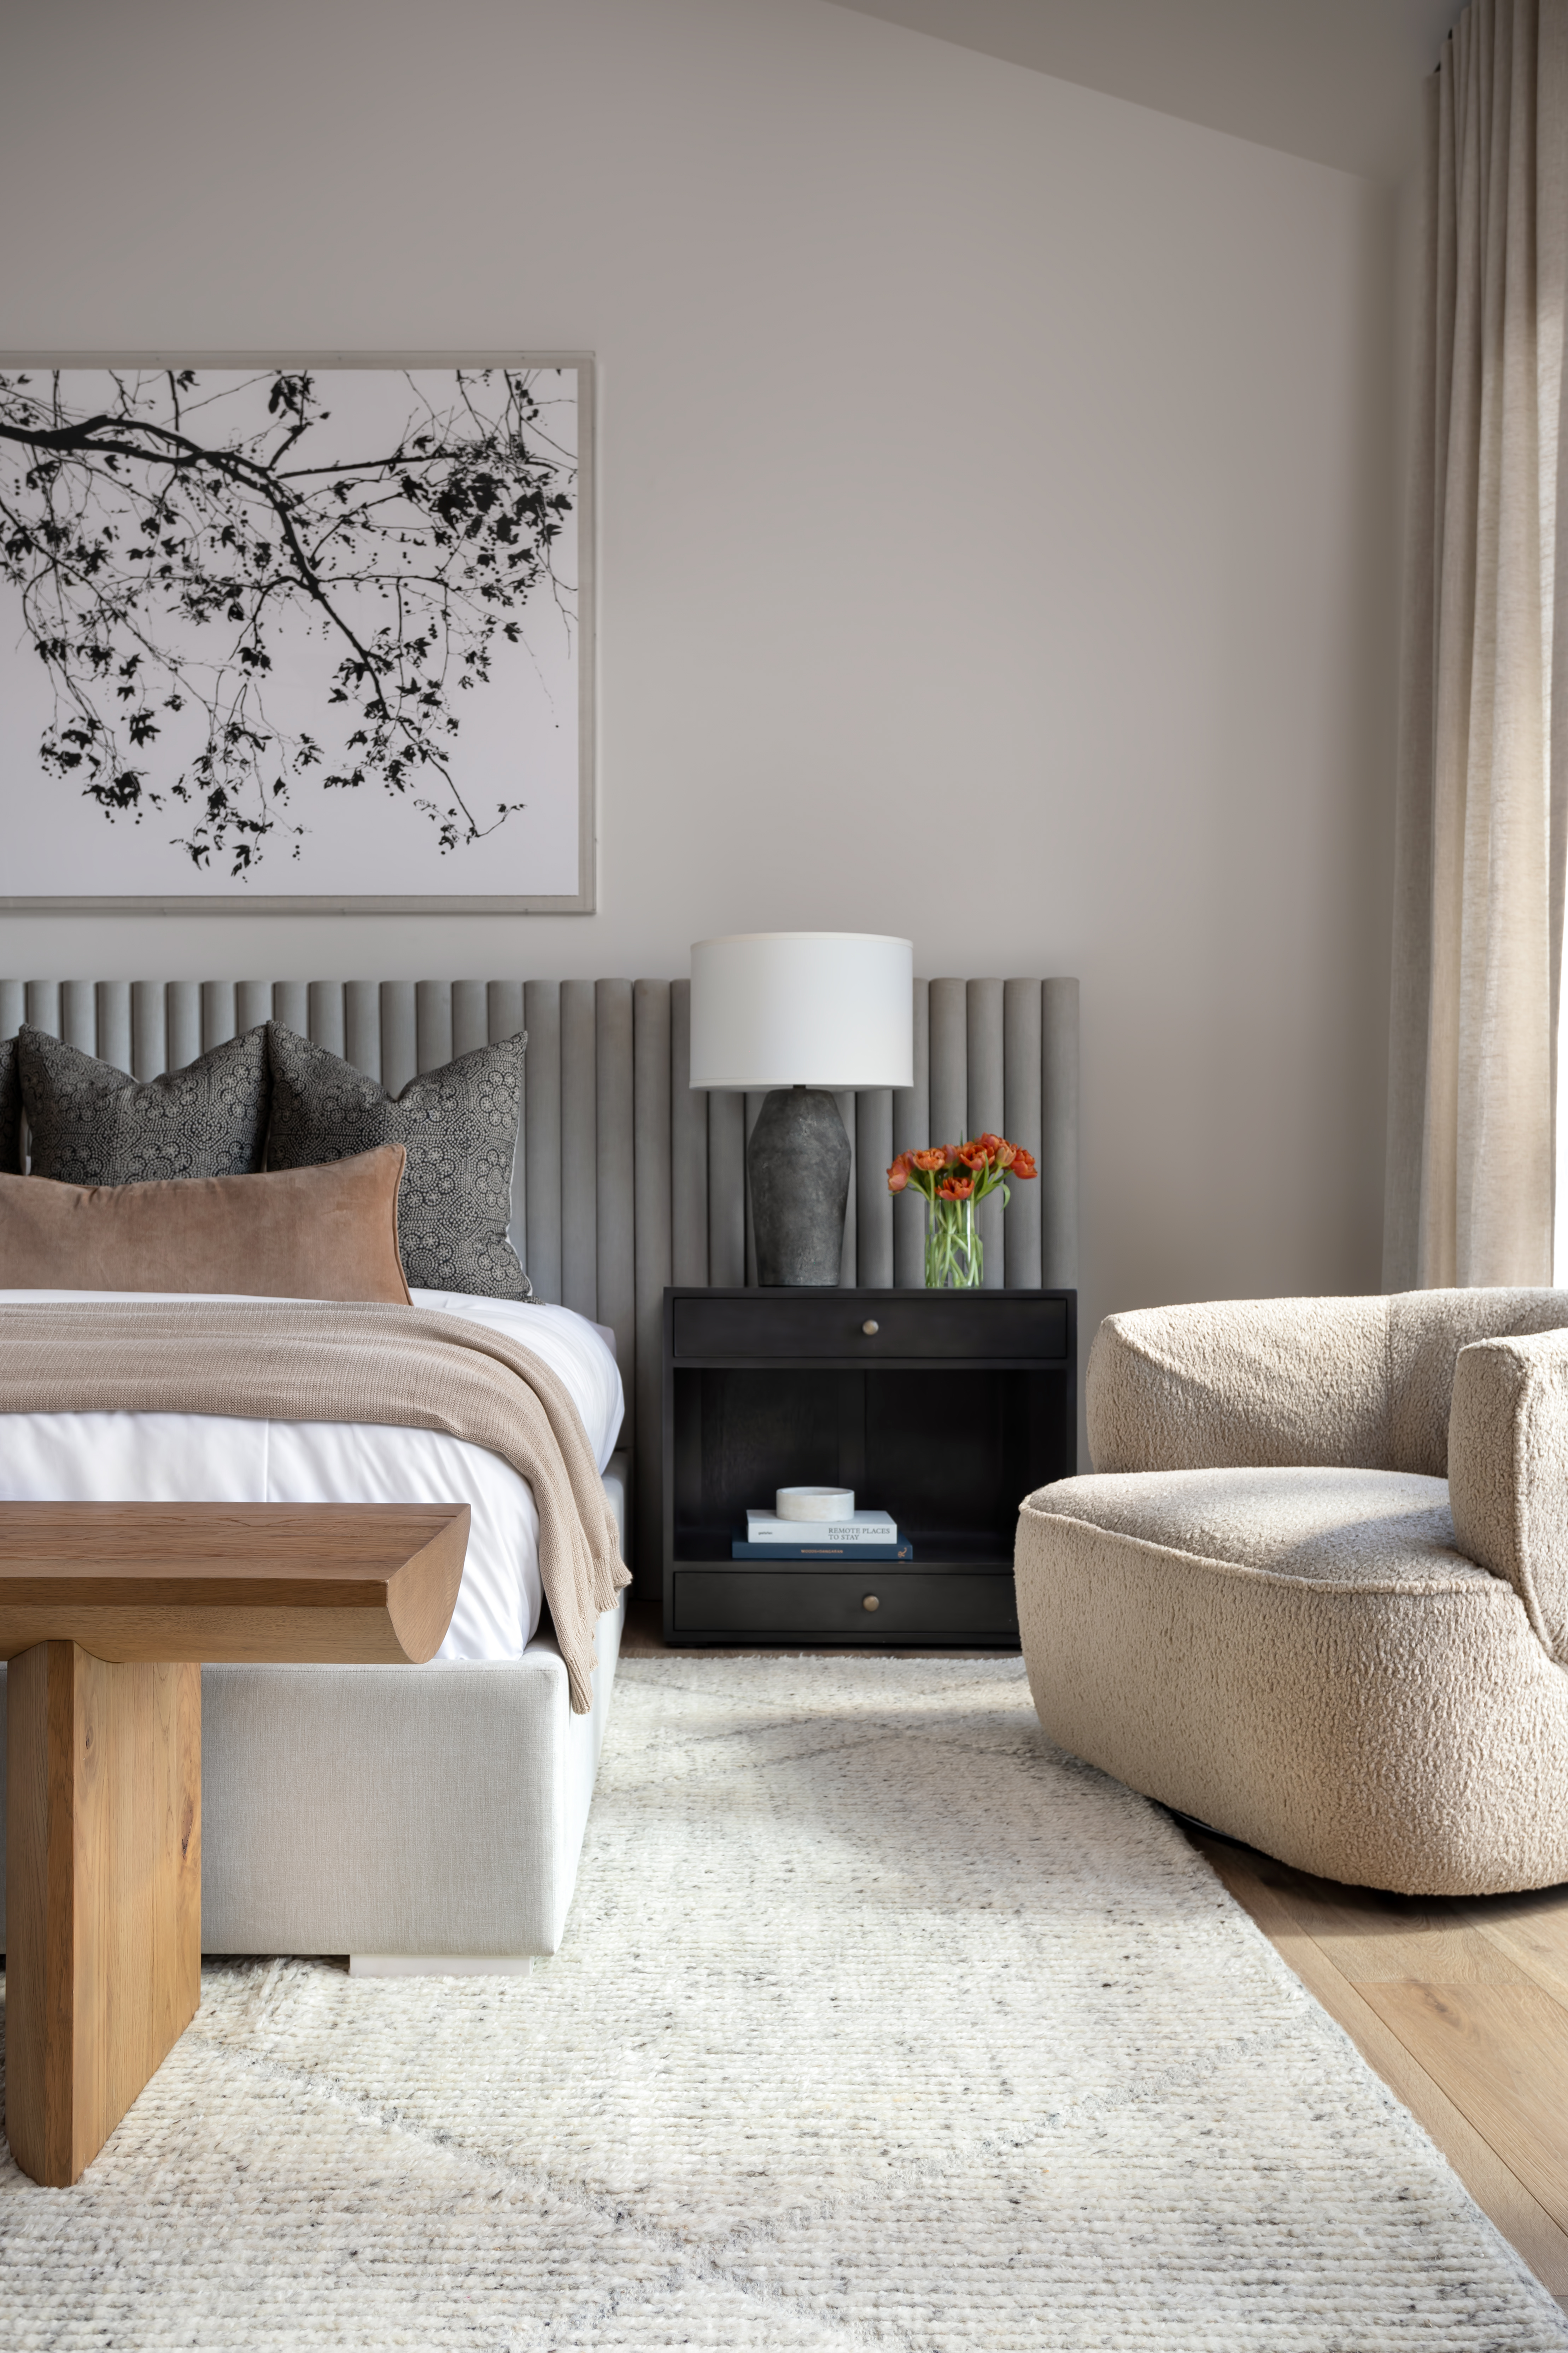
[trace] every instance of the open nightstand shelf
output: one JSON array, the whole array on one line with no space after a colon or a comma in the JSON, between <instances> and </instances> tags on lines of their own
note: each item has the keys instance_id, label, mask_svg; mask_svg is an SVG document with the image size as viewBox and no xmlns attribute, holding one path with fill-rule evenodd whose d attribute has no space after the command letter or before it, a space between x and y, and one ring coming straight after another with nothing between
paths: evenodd
<instances>
[{"instance_id":1,"label":"open nightstand shelf","mask_svg":"<svg viewBox=\"0 0 1568 2353\"><path fill-rule=\"evenodd\" d=\"M934 1293L908 1290L675 1290L665 1291L663 1366L665 1640L682 1646L731 1645L774 1640L872 1647L1018 1645L1012 1564L1016 1507L1028 1492L1076 1468L1076 1293L1061 1291ZM889 1509L915 1549L912 1560L814 1565L731 1561L730 1548L749 1507L769 1506L779 1485L831 1482L854 1488L863 1507Z\"/></svg>"}]
</instances>

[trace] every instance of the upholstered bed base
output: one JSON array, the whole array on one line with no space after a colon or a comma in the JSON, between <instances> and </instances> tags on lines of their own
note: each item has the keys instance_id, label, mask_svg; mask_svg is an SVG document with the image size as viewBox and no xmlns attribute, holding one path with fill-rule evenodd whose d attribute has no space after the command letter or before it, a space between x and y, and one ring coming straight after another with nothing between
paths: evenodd
<instances>
[{"instance_id":1,"label":"upholstered bed base","mask_svg":"<svg viewBox=\"0 0 1568 2353\"><path fill-rule=\"evenodd\" d=\"M204 1669L204 1950L215 1953L300 1953L414 1958L437 1972L443 1960L548 1955L558 1947L571 1901L608 1712L622 1621L620 1605L599 1621L593 1711L571 1715L564 1666L552 1636L541 1635L518 1662L395 1668L225 1665Z\"/></svg>"},{"instance_id":2,"label":"upholstered bed base","mask_svg":"<svg viewBox=\"0 0 1568 2353\"><path fill-rule=\"evenodd\" d=\"M405 1668L213 1664L203 1669L203 1947L207 1952L365 1956L373 1968L398 1959L431 1972L554 1952L560 1943L573 1893L608 1712L623 1620L623 1599L599 1620L592 1712L572 1715L564 1664L552 1635L542 1630L519 1661ZM624 1457L616 1457L603 1482L625 1528ZM0 1797L4 1797L4 1671L0 1668Z\"/></svg>"}]
</instances>

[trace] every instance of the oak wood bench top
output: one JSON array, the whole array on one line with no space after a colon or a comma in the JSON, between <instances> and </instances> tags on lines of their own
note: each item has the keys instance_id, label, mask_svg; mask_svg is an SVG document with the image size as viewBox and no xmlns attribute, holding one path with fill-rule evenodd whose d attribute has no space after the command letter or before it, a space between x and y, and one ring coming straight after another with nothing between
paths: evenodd
<instances>
[{"instance_id":1,"label":"oak wood bench top","mask_svg":"<svg viewBox=\"0 0 1568 2353\"><path fill-rule=\"evenodd\" d=\"M16 1503L0 1503L0 1657L11 1658L41 1641L64 1638L105 1661L422 1663L439 1647L455 1608L470 1526L468 1504Z\"/></svg>"}]
</instances>

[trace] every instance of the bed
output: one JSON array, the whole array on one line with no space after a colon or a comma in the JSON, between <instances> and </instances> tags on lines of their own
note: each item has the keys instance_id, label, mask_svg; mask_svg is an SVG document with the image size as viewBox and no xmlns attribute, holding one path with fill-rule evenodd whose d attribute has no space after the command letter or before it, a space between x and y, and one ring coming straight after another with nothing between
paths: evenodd
<instances>
[{"instance_id":1,"label":"bed","mask_svg":"<svg viewBox=\"0 0 1568 2353\"><path fill-rule=\"evenodd\" d=\"M451 1638L458 1653L413 1669L214 1666L205 1671L204 1943L212 1951L347 1953L360 1970L511 1968L557 1947L566 1917L609 1705L623 1619L619 1603L599 1620L586 1712L572 1711L566 1660L522 1573L510 1586L489 1579L479 1547ZM665 1284L754 1281L743 1178L747 1102L689 1087L689 985L661 980L352 982L0 980L0 1056L24 1023L147 1082L270 1018L339 1057L391 1093L479 1046L528 1031L522 1112L510 1173L510 1231L543 1310L501 1303L512 1316L574 1314L583 1331L611 1335L626 1409L614 1454L598 1433L604 1482L643 1592L658 1593L662 1495L658 1333ZM1076 1280L1077 983L1069 980L916 982L916 1086L842 1100L856 1161L842 1281L921 1284L919 1219L891 1202L881 1171L892 1153L942 1127L1005 1124L1035 1150L1042 1177L1008 1208L1004 1247L1007 1282L1069 1284ZM44 1430L16 1449L16 1478L110 1482L188 1474L190 1433L158 1449L79 1460L69 1470ZM399 1500L415 1472L489 1493L493 1474L471 1454L435 1454L400 1437ZM292 1482L332 1449L272 1425L270 1475ZM477 1317L483 1303L470 1294L447 1304ZM1005 1266L1000 1238L987 1243L987 1268Z\"/></svg>"}]
</instances>

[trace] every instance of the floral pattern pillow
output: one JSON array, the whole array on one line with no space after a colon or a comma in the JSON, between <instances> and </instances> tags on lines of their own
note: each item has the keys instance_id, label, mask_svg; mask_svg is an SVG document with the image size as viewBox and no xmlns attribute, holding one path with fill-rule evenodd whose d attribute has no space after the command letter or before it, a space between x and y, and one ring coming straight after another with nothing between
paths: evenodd
<instances>
[{"instance_id":1,"label":"floral pattern pillow","mask_svg":"<svg viewBox=\"0 0 1568 2353\"><path fill-rule=\"evenodd\" d=\"M264 1028L259 1027L217 1046L181 1070L145 1082L47 1033L24 1024L16 1039L21 1093L30 1133L32 1174L80 1186L111 1186L162 1179L254 1174L262 1165L268 1114L269 1072Z\"/></svg>"},{"instance_id":2,"label":"floral pattern pillow","mask_svg":"<svg viewBox=\"0 0 1568 2353\"><path fill-rule=\"evenodd\" d=\"M395 1100L356 1067L275 1021L267 1025L273 1092L267 1165L273 1169L330 1163L393 1142L405 1146L406 1164L398 1199L399 1244L409 1285L508 1299L531 1298L532 1289L509 1238L512 1165L521 1117L526 1033L487 1045L413 1079Z\"/></svg>"},{"instance_id":3,"label":"floral pattern pillow","mask_svg":"<svg viewBox=\"0 0 1568 2353\"><path fill-rule=\"evenodd\" d=\"M21 1095L15 1039L0 1041L0 1173L20 1174L22 1169L21 1146Z\"/></svg>"}]
</instances>

